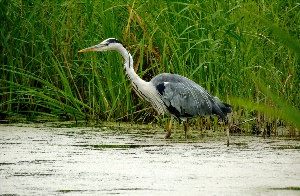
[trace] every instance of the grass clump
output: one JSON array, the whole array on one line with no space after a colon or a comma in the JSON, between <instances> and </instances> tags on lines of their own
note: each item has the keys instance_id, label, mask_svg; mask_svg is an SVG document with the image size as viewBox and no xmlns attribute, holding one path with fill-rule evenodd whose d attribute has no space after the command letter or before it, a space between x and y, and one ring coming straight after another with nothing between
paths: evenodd
<instances>
[{"instance_id":1,"label":"grass clump","mask_svg":"<svg viewBox=\"0 0 300 196\"><path fill-rule=\"evenodd\" d=\"M186 2L162 1L93 1L79 2L70 0L52 1L21 1L11 0L2 7L1 16L3 23L0 29L1 41L0 118L5 119L9 117L25 118L30 120L45 119L77 120L132 121L150 122L155 121L155 113L148 103L142 101L134 94L124 73L121 57L116 53L104 53L77 54L78 50L98 43L107 37L116 37L124 43L135 59L135 69L143 79L148 80L160 73L167 72L181 74L193 80L218 97L234 106L233 120L235 124L254 118L255 120L239 128L251 130L254 123L266 128L268 123L275 125L285 123L299 128L300 89L299 64L299 38L300 4L293 1L256 1L252 2L220 1L192 1Z\"/></svg>"}]
</instances>

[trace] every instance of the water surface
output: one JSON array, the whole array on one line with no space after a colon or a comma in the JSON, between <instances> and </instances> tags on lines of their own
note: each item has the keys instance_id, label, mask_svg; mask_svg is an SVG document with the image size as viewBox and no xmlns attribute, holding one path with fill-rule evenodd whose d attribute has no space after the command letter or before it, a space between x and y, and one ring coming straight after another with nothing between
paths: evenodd
<instances>
[{"instance_id":1,"label":"water surface","mask_svg":"<svg viewBox=\"0 0 300 196\"><path fill-rule=\"evenodd\" d=\"M162 135L156 133L152 130L143 130L141 135L135 130L133 135L129 129L126 133L106 128L58 128L46 126L25 125L0 125L0 195L10 194L15 195L110 195L118 194L127 195L247 195L300 195L300 145L299 141L283 139L265 139L258 137L245 136L241 137L235 136L231 137L232 145L228 148L225 144L226 139L198 140L181 140L176 142L162 139Z\"/></svg>"}]
</instances>

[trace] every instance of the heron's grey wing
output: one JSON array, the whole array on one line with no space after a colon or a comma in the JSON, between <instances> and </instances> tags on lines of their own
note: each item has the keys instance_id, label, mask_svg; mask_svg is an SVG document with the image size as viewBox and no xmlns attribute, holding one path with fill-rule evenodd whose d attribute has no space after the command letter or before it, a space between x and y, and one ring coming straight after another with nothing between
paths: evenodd
<instances>
[{"instance_id":1,"label":"heron's grey wing","mask_svg":"<svg viewBox=\"0 0 300 196\"><path fill-rule=\"evenodd\" d=\"M186 118L198 116L203 115L212 115L212 105L211 101L212 97L206 90L197 84L190 80L182 80L179 82L163 82L157 85L157 89L162 96L164 102L170 113L174 115L179 118Z\"/></svg>"},{"instance_id":2,"label":"heron's grey wing","mask_svg":"<svg viewBox=\"0 0 300 196\"><path fill-rule=\"evenodd\" d=\"M204 88L198 85L198 84L187 78L176 74L164 73L156 76L150 81L156 88L169 112L179 118L185 118L194 117L202 115L217 115L222 118L225 118L227 113L231 113L231 106L227 104L221 102L218 98L213 96L207 92Z\"/></svg>"}]
</instances>

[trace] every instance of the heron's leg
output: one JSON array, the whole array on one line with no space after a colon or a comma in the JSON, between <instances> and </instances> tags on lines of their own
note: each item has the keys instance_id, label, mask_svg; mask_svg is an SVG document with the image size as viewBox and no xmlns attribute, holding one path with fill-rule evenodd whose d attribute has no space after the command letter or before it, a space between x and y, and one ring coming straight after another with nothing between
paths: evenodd
<instances>
[{"instance_id":1,"label":"heron's leg","mask_svg":"<svg viewBox=\"0 0 300 196\"><path fill-rule=\"evenodd\" d=\"M229 125L227 129L226 128L227 140L227 147L229 147L229 142L230 144L229 139L229 135L230 137L229 130Z\"/></svg>"},{"instance_id":2,"label":"heron's leg","mask_svg":"<svg viewBox=\"0 0 300 196\"><path fill-rule=\"evenodd\" d=\"M183 122L185 135L186 140L187 138L188 124L188 120L184 121Z\"/></svg>"},{"instance_id":3,"label":"heron's leg","mask_svg":"<svg viewBox=\"0 0 300 196\"><path fill-rule=\"evenodd\" d=\"M170 120L167 126L166 131L167 132L165 136L165 139L169 139L171 135L171 129L174 117L172 115L170 119Z\"/></svg>"},{"instance_id":4,"label":"heron's leg","mask_svg":"<svg viewBox=\"0 0 300 196\"><path fill-rule=\"evenodd\" d=\"M197 120L198 124L198 128L200 131L200 136L202 139L203 135L203 117L201 116L199 116Z\"/></svg>"},{"instance_id":5,"label":"heron's leg","mask_svg":"<svg viewBox=\"0 0 300 196\"><path fill-rule=\"evenodd\" d=\"M232 114L231 112L228 116L227 124L228 122L226 131L227 139L227 147L229 147L230 141L230 131L232 120Z\"/></svg>"}]
</instances>

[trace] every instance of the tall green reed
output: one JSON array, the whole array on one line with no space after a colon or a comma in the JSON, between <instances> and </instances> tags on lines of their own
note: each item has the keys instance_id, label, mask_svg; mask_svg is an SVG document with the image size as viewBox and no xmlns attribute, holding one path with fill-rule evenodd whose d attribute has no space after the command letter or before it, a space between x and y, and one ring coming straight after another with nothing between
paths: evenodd
<instances>
[{"instance_id":1,"label":"tall green reed","mask_svg":"<svg viewBox=\"0 0 300 196\"><path fill-rule=\"evenodd\" d=\"M4 23L0 30L2 38L1 63L1 116L23 115L23 117L38 118L89 119L137 121L152 121L156 114L148 103L140 99L134 94L124 73L121 57L116 52L77 54L78 50L98 43L107 37L115 37L121 40L134 57L136 70L143 79L150 80L153 76L163 72L177 73L188 77L201 85L210 92L233 105L238 121L255 117L255 108L244 107L250 102L255 102L273 110L273 103L265 101L267 96L255 78L259 78L264 81L264 86L270 87L273 95L287 101L292 108L299 108L299 61L293 49L285 44L289 39L280 39L285 36L260 19L262 18L279 27L296 39L299 32L299 5L291 1L238 2L234 1L198 1L184 2L162 1L92 1L82 2L62 0L52 1L37 1L33 3L16 1L11 0L11 4L5 6L2 15ZM241 98L244 102L237 101L236 97Z\"/></svg>"}]
</instances>

